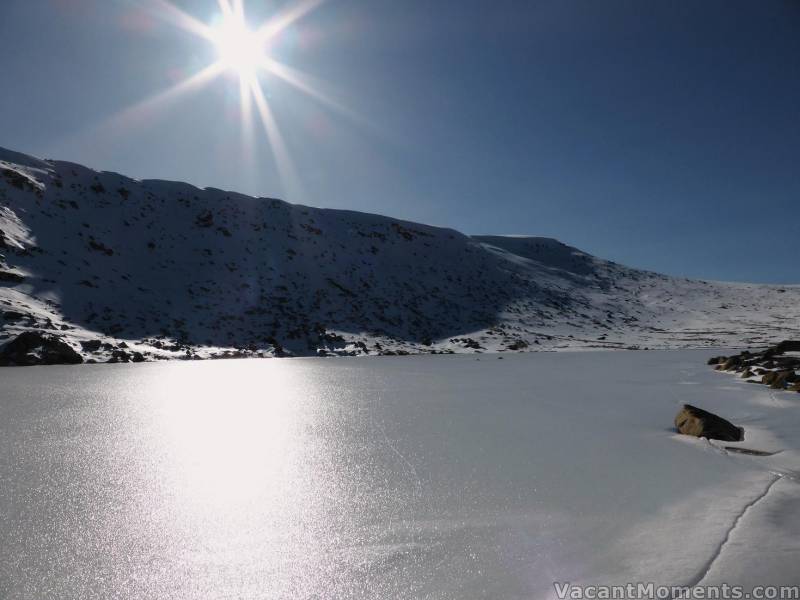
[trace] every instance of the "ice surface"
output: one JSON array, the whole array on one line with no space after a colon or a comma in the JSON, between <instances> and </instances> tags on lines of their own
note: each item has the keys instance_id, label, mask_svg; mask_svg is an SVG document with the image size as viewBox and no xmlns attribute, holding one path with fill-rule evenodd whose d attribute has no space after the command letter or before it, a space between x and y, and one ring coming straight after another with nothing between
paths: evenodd
<instances>
[{"instance_id":1,"label":"ice surface","mask_svg":"<svg viewBox=\"0 0 800 600\"><path fill-rule=\"evenodd\" d=\"M800 396L753 385L706 367L707 350L613 353L596 352L461 356L165 363L5 369L0 380L0 597L9 600L55 598L553 598L552 581L619 584L642 581L670 584L738 582L748 585L799 584L798 551ZM684 401L711 410L746 428L744 441L732 445L778 452L772 457L727 453L722 443L678 436L671 421Z\"/></svg>"}]
</instances>

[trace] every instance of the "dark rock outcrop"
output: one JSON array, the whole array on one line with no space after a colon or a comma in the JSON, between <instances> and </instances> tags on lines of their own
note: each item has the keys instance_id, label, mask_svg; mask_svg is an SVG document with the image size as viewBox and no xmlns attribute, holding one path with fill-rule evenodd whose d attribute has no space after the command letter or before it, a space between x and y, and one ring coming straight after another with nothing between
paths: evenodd
<instances>
[{"instance_id":1,"label":"dark rock outcrop","mask_svg":"<svg viewBox=\"0 0 800 600\"><path fill-rule=\"evenodd\" d=\"M734 425L730 422L719 416L691 405L685 404L675 417L675 425L680 433L697 437L702 437L732 442L740 441L744 438L743 429Z\"/></svg>"},{"instance_id":2,"label":"dark rock outcrop","mask_svg":"<svg viewBox=\"0 0 800 600\"><path fill-rule=\"evenodd\" d=\"M0 366L21 366L67 364L79 364L83 362L81 355L60 337L52 334L35 331L27 331L20 334L0 349Z\"/></svg>"},{"instance_id":3,"label":"dark rock outcrop","mask_svg":"<svg viewBox=\"0 0 800 600\"><path fill-rule=\"evenodd\" d=\"M13 271L6 271L0 270L0 282L19 283L23 282L25 278L20 274Z\"/></svg>"},{"instance_id":4,"label":"dark rock outcrop","mask_svg":"<svg viewBox=\"0 0 800 600\"><path fill-rule=\"evenodd\" d=\"M116 349L118 350L113 350L111 358L106 361L110 363L130 362L131 358L130 354L123 350Z\"/></svg>"},{"instance_id":5,"label":"dark rock outcrop","mask_svg":"<svg viewBox=\"0 0 800 600\"><path fill-rule=\"evenodd\" d=\"M800 356L786 354L790 352L800 352L800 341L786 340L759 352L745 351L737 355L726 357L722 356L709 359L708 364L714 365L717 370L741 373L741 377L757 383L761 383L778 390L800 391L795 383L800 380Z\"/></svg>"},{"instance_id":6,"label":"dark rock outcrop","mask_svg":"<svg viewBox=\"0 0 800 600\"><path fill-rule=\"evenodd\" d=\"M83 350L90 352L96 352L100 350L102 345L101 340L95 339L94 340L82 341L80 343Z\"/></svg>"},{"instance_id":7,"label":"dark rock outcrop","mask_svg":"<svg viewBox=\"0 0 800 600\"><path fill-rule=\"evenodd\" d=\"M778 355L783 354L786 352L800 352L800 341L794 340L787 340L781 342L772 348L774 355Z\"/></svg>"}]
</instances>

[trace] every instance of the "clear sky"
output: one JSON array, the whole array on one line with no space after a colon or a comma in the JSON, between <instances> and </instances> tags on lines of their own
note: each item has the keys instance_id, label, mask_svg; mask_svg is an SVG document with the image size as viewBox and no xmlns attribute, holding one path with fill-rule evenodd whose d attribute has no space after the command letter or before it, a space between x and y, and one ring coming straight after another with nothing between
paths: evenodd
<instances>
[{"instance_id":1,"label":"clear sky","mask_svg":"<svg viewBox=\"0 0 800 600\"><path fill-rule=\"evenodd\" d=\"M161 93L217 60L216 46L177 25L179 19L164 0L3 0L0 22L0 146L142 178L173 179L319 206L374 212L454 228L470 234L528 234L554 237L604 258L672 274L716 279L800 283L800 1L687 0L682 2L630 0L326 0L281 30L270 40L268 56L287 68L292 82L271 72L259 75L264 97L284 144L278 161L256 111L249 128L242 125L238 77L230 70L199 88L165 97ZM245 11L252 26L297 7L297 3L245 0ZM204 24L219 23L218 0L176 0L172 3Z\"/></svg>"}]
</instances>

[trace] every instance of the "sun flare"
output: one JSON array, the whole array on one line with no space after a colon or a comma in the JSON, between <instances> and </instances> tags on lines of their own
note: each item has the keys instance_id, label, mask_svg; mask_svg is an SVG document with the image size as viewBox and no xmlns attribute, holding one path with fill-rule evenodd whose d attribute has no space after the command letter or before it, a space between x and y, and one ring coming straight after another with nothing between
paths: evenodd
<instances>
[{"instance_id":1,"label":"sun flare","mask_svg":"<svg viewBox=\"0 0 800 600\"><path fill-rule=\"evenodd\" d=\"M241 119L243 156L249 161L254 157L253 134L258 119L266 135L280 179L288 192L299 197L302 193L302 186L283 136L276 116L270 104L270 96L262 87L265 77L285 83L329 108L352 118L351 112L317 88L319 81L278 60L272 50L280 50L284 33L298 21L321 5L326 0L290 0L270 18L251 28L246 15L245 0L217 0L219 11L211 23L204 22L177 7L172 0L147 0L152 3L155 16L192 34L211 45L216 55L211 63L188 75L171 86L108 118L102 126L112 130L132 126L159 110L174 104L177 99L189 93L198 91L227 73L237 76L239 95L239 114Z\"/></svg>"},{"instance_id":2,"label":"sun flare","mask_svg":"<svg viewBox=\"0 0 800 600\"><path fill-rule=\"evenodd\" d=\"M216 48L219 60L225 68L237 73L241 77L248 79L255 75L266 59L266 44L262 37L255 31L250 29L244 19L234 15L229 15L224 18L220 25L212 30L212 40Z\"/></svg>"}]
</instances>

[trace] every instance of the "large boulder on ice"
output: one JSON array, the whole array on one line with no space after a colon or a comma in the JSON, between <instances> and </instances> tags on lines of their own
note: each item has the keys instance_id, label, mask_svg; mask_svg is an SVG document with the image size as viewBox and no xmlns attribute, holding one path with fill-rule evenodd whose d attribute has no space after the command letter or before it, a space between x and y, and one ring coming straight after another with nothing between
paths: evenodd
<instances>
[{"instance_id":1,"label":"large boulder on ice","mask_svg":"<svg viewBox=\"0 0 800 600\"><path fill-rule=\"evenodd\" d=\"M680 433L697 437L705 437L709 439L715 439L733 442L743 440L743 429L714 414L691 405L685 404L675 417L675 425Z\"/></svg>"},{"instance_id":2,"label":"large boulder on ice","mask_svg":"<svg viewBox=\"0 0 800 600\"><path fill-rule=\"evenodd\" d=\"M0 366L21 366L63 364L79 364L83 362L81 355L62 339L58 336L52 334L36 331L27 331L20 334L0 349Z\"/></svg>"}]
</instances>

